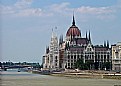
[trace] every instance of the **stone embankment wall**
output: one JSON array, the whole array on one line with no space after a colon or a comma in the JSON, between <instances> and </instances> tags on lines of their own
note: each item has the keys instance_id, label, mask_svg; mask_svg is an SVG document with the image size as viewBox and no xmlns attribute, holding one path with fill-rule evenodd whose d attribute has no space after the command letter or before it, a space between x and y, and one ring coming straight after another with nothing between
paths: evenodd
<instances>
[{"instance_id":1,"label":"stone embankment wall","mask_svg":"<svg viewBox=\"0 0 121 86\"><path fill-rule=\"evenodd\" d=\"M103 75L103 78L110 79L117 79L121 80L121 75Z\"/></svg>"}]
</instances>

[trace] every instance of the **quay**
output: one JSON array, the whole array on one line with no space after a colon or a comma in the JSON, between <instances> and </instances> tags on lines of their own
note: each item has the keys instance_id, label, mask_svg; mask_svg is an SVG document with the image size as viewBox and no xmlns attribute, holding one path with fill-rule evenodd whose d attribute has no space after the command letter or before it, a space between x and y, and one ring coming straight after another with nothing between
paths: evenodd
<instances>
[{"instance_id":1,"label":"quay","mask_svg":"<svg viewBox=\"0 0 121 86\"><path fill-rule=\"evenodd\" d=\"M112 72L108 71L97 71L91 70L93 71L89 70L81 70L77 72L78 71L72 70L70 70L66 71L68 70L64 71L56 72L57 71L51 72L48 70L41 71L39 70L32 70L32 73L40 74L47 75L55 76L64 77L79 78L92 78L96 79L94 78L99 79L116 79L121 80L121 73Z\"/></svg>"}]
</instances>

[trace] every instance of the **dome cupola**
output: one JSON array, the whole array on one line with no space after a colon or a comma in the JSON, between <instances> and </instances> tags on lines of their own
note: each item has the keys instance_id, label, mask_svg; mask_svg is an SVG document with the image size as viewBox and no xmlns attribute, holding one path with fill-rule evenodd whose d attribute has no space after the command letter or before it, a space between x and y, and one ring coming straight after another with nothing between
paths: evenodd
<instances>
[{"instance_id":1,"label":"dome cupola","mask_svg":"<svg viewBox=\"0 0 121 86\"><path fill-rule=\"evenodd\" d=\"M66 34L66 36L70 36L73 37L78 36L76 37L81 37L81 33L77 26L75 24L74 14L73 17L72 25L68 30Z\"/></svg>"}]
</instances>

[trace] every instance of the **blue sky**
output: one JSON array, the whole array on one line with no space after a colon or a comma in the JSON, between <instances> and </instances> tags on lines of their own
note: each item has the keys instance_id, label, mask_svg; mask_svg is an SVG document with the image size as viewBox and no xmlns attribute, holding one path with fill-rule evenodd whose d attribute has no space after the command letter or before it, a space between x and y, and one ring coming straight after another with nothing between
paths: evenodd
<instances>
[{"instance_id":1,"label":"blue sky","mask_svg":"<svg viewBox=\"0 0 121 86\"><path fill-rule=\"evenodd\" d=\"M41 63L42 59L43 54L44 56L45 48L48 44L49 45L52 29L53 28L57 27L56 34L57 32L58 38L62 33L65 38L65 36L66 32L71 25L73 12L74 10L75 16L76 24L79 28L81 30L82 36L83 37L85 36L85 32L90 30L93 44L103 44L104 40L109 40L110 44L114 44L120 41L121 41L121 26L120 28L121 22L121 0L1 0L0 3L0 16L1 40L2 45L1 52L2 57L1 61L8 61L10 60L14 62L21 62L25 61L30 62L37 62Z\"/></svg>"}]
</instances>

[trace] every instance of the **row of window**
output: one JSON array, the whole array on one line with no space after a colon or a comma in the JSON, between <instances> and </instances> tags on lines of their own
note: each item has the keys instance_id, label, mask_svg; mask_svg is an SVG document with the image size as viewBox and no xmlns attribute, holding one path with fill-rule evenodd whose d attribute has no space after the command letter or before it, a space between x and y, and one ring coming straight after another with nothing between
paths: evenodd
<instances>
[{"instance_id":1,"label":"row of window","mask_svg":"<svg viewBox=\"0 0 121 86\"><path fill-rule=\"evenodd\" d=\"M88 51L82 52L84 51L77 52L79 51L72 51L74 52L67 51L66 54L85 54L83 53L88 54L88 53L91 54L95 54L93 53L98 54L110 54L110 51L99 51L91 52L93 51Z\"/></svg>"}]
</instances>

